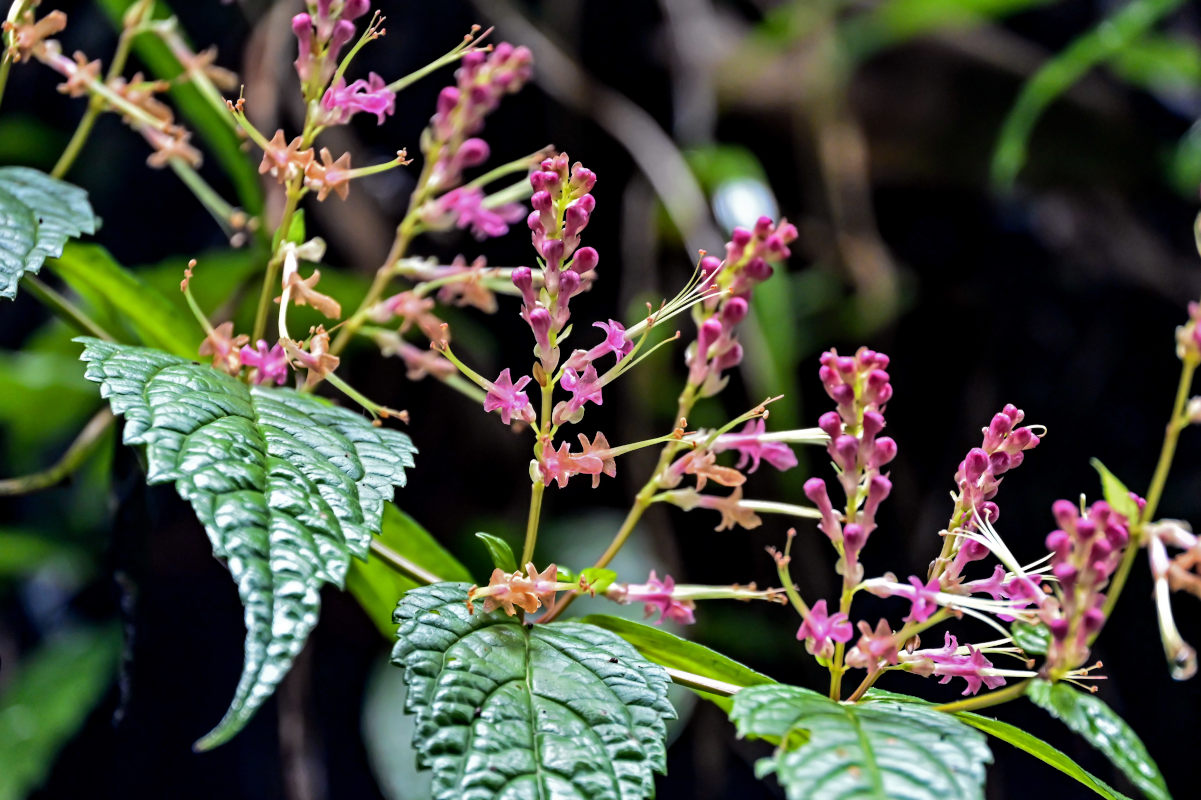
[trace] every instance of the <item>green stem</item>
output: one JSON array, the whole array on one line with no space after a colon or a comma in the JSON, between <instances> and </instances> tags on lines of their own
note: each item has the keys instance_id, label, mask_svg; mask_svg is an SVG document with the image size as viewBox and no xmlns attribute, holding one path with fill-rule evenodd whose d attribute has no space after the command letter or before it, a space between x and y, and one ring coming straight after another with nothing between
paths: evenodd
<instances>
[{"instance_id":1,"label":"green stem","mask_svg":"<svg viewBox=\"0 0 1201 800\"><path fill-rule=\"evenodd\" d=\"M6 52L0 58L0 100L2 100L11 66L11 61Z\"/></svg>"},{"instance_id":2,"label":"green stem","mask_svg":"<svg viewBox=\"0 0 1201 800\"><path fill-rule=\"evenodd\" d=\"M114 337L63 295L29 272L21 278L25 288L58 316L81 332L106 341L115 341Z\"/></svg>"},{"instance_id":3,"label":"green stem","mask_svg":"<svg viewBox=\"0 0 1201 800\"><path fill-rule=\"evenodd\" d=\"M1002 689L951 703L935 706L934 710L949 713L956 713L966 711L972 711L1005 703L1023 696L1033 679L1027 679Z\"/></svg>"},{"instance_id":4,"label":"green stem","mask_svg":"<svg viewBox=\"0 0 1201 800\"><path fill-rule=\"evenodd\" d=\"M55 486L79 469L98 445L114 418L109 408L104 408L93 417L80 433L57 463L45 470L28 475L0 481L0 496L25 494Z\"/></svg>"},{"instance_id":5,"label":"green stem","mask_svg":"<svg viewBox=\"0 0 1201 800\"><path fill-rule=\"evenodd\" d=\"M261 290L251 337L252 343L262 339L265 333L275 286L279 279L279 273L284 259L280 247L286 237L300 198L300 179L288 186L286 205L280 224L273 239L272 256L268 263Z\"/></svg>"},{"instance_id":6,"label":"green stem","mask_svg":"<svg viewBox=\"0 0 1201 800\"><path fill-rule=\"evenodd\" d=\"M1138 519L1130 528L1131 541L1111 582L1102 611L1104 619L1108 619L1124 587L1142 542L1143 529L1154 517L1165 486L1177 446L1180 433L1187 423L1186 408L1197 364L1187 359L1183 361L1172 413L1166 428L1158 462L1147 494L1146 503ZM1089 639L1090 644L1101 633L1099 628Z\"/></svg>"},{"instance_id":7,"label":"green stem","mask_svg":"<svg viewBox=\"0 0 1201 800\"><path fill-rule=\"evenodd\" d=\"M378 538L373 537L370 544L370 550L384 563L395 571L424 585L444 582L444 579L406 558L384 544Z\"/></svg>"},{"instance_id":8,"label":"green stem","mask_svg":"<svg viewBox=\"0 0 1201 800\"><path fill-rule=\"evenodd\" d=\"M545 484L539 479L532 484L531 498L529 508L526 533L519 568L532 561L539 527L542 502L545 490Z\"/></svg>"},{"instance_id":9,"label":"green stem","mask_svg":"<svg viewBox=\"0 0 1201 800\"><path fill-rule=\"evenodd\" d=\"M673 683L693 690L725 697L733 696L744 687L705 676L668 667L665 669Z\"/></svg>"},{"instance_id":10,"label":"green stem","mask_svg":"<svg viewBox=\"0 0 1201 800\"><path fill-rule=\"evenodd\" d=\"M228 236L233 232L231 220L236 209L231 205L199 175L191 165L179 158L171 158L168 163L177 176L201 203Z\"/></svg>"},{"instance_id":11,"label":"green stem","mask_svg":"<svg viewBox=\"0 0 1201 800\"><path fill-rule=\"evenodd\" d=\"M88 139L97 119L104 109L104 101L99 95L93 94L89 100L88 106L71 139L50 173L52 177L61 178L68 172ZM105 79L110 81L122 73L129 56L133 38L141 29L128 27L123 29L118 39L117 45ZM142 5L148 4L143 0Z\"/></svg>"}]
</instances>

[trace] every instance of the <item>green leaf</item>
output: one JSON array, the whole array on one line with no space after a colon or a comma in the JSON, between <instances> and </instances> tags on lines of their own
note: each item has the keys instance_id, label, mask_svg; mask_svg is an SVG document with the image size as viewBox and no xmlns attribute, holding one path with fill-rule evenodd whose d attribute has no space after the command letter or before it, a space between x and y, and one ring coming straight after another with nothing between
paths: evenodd
<instances>
[{"instance_id":1,"label":"green leaf","mask_svg":"<svg viewBox=\"0 0 1201 800\"><path fill-rule=\"evenodd\" d=\"M352 556L364 559L394 485L402 486L415 449L405 434L373 426L361 416L292 390L251 387L224 373L157 351L82 338L87 377L99 384L114 413L125 416L124 442L146 447L147 481L152 484L173 482L180 495L190 502L205 527L217 557L225 559L247 610L244 669L230 709L215 729L195 745L200 750L216 747L234 735L269 696L303 646L318 617L322 583L342 585Z\"/></svg>"},{"instance_id":2,"label":"green leaf","mask_svg":"<svg viewBox=\"0 0 1201 800\"><path fill-rule=\"evenodd\" d=\"M617 572L609 569L593 567L588 567L581 571L578 579L582 579L592 593L597 594L602 594L615 582L618 576Z\"/></svg>"},{"instance_id":3,"label":"green leaf","mask_svg":"<svg viewBox=\"0 0 1201 800\"><path fill-rule=\"evenodd\" d=\"M545 798L588 798L592 800L641 800L654 795L653 771L665 771L665 721L675 716L667 697L668 675L619 637L592 625L569 621L529 626L501 612L471 614L466 607L467 583L443 583L411 590L397 607L395 619L400 625L392 662L404 668L407 687L406 711L416 714L417 730L414 741L421 767L433 770L433 800L541 800Z\"/></svg>"},{"instance_id":4,"label":"green leaf","mask_svg":"<svg viewBox=\"0 0 1201 800\"><path fill-rule=\"evenodd\" d=\"M1115 800L1130 800L1125 796L1119 793L1080 767L1068 757L1047 743L1010 724L970 712L955 712L953 715L968 724L1027 752L1082 783L1102 796ZM935 705L918 697L899 694L873 688L865 695L868 701L884 700L930 707Z\"/></svg>"},{"instance_id":5,"label":"green leaf","mask_svg":"<svg viewBox=\"0 0 1201 800\"><path fill-rule=\"evenodd\" d=\"M969 725L1032 755L1045 763L1077 781L1107 800L1130 800L1127 796L1120 793L1093 775L1082 768L1066 755L1046 742L1010 724L991 718L968 712L961 712L954 715Z\"/></svg>"},{"instance_id":6,"label":"green leaf","mask_svg":"<svg viewBox=\"0 0 1201 800\"><path fill-rule=\"evenodd\" d=\"M512 573L518 570L515 556L507 542L500 537L484 532L478 532L474 535L483 542L495 567L506 573Z\"/></svg>"},{"instance_id":7,"label":"green leaf","mask_svg":"<svg viewBox=\"0 0 1201 800\"><path fill-rule=\"evenodd\" d=\"M1129 489L1103 465L1099 459L1093 458L1089 462L1099 474L1101 479L1103 496L1111 508L1120 513L1132 522L1138 519L1140 515L1140 510Z\"/></svg>"},{"instance_id":8,"label":"green leaf","mask_svg":"<svg viewBox=\"0 0 1201 800\"><path fill-rule=\"evenodd\" d=\"M194 358L203 335L199 325L186 314L180 313L173 304L139 277L122 266L102 246L90 244L73 244L65 248L61 256L50 263L51 268L69 285L89 302L92 307L105 310L114 324L128 323L142 343L188 358Z\"/></svg>"},{"instance_id":9,"label":"green leaf","mask_svg":"<svg viewBox=\"0 0 1201 800\"><path fill-rule=\"evenodd\" d=\"M379 538L384 545L422 567L447 580L471 582L473 576L451 553L446 550L415 520L392 504L385 504ZM366 561L352 560L347 576L346 586L388 640L395 637L395 625L392 621L392 615L400 596L419 585L390 567L372 553Z\"/></svg>"},{"instance_id":10,"label":"green leaf","mask_svg":"<svg viewBox=\"0 0 1201 800\"><path fill-rule=\"evenodd\" d=\"M733 705L732 697L703 690L696 681L688 681L685 676L697 676L736 689L776 683L773 679L721 654L703 645L692 642L656 627L607 615L587 615L576 620L582 623L595 625L617 634L631 644L647 659L666 668L678 681L685 674L684 682L700 696L716 704L728 713Z\"/></svg>"},{"instance_id":11,"label":"green leaf","mask_svg":"<svg viewBox=\"0 0 1201 800\"><path fill-rule=\"evenodd\" d=\"M856 60L863 59L883 49L916 37L948 30L982 27L991 21L1005 18L1037 6L1046 5L1054 0L887 0L852 18L842 26L842 36L849 56Z\"/></svg>"},{"instance_id":12,"label":"green leaf","mask_svg":"<svg viewBox=\"0 0 1201 800\"><path fill-rule=\"evenodd\" d=\"M95 232L99 224L84 190L27 167L2 167L0 171L0 297L15 298L19 280L25 272L37 274L46 258L60 255L68 239Z\"/></svg>"},{"instance_id":13,"label":"green leaf","mask_svg":"<svg viewBox=\"0 0 1201 800\"><path fill-rule=\"evenodd\" d=\"M991 166L992 180L997 187L1009 189L1026 161L1029 139L1038 120L1046 108L1087 74L1091 69L1120 55L1127 46L1143 37L1161 19L1182 5L1183 0L1131 0L1091 30L1075 39L1062 51L1046 62L1025 84L1003 124L993 156Z\"/></svg>"},{"instance_id":14,"label":"green leaf","mask_svg":"<svg viewBox=\"0 0 1201 800\"><path fill-rule=\"evenodd\" d=\"M0 800L19 800L26 797L45 780L60 749L83 723L111 682L120 656L121 638L116 628L78 630L49 641L14 667L5 663L6 673L11 669L16 673L0 698Z\"/></svg>"},{"instance_id":15,"label":"green leaf","mask_svg":"<svg viewBox=\"0 0 1201 800\"><path fill-rule=\"evenodd\" d=\"M944 800L983 798L984 766L992 760L983 736L949 715L921 705L885 699L852 705L839 704L820 694L801 688L775 684L746 688L736 693L730 717L741 736L772 739L783 743L772 757L760 760L755 768L760 777L774 772L791 800L820 797L826 800L845 798Z\"/></svg>"},{"instance_id":16,"label":"green leaf","mask_svg":"<svg viewBox=\"0 0 1201 800\"><path fill-rule=\"evenodd\" d=\"M1066 684L1034 680L1027 691L1028 697L1036 704L1061 721L1099 750L1145 795L1153 800L1171 800L1171 795L1157 766L1136 734L1124 720L1095 695L1075 690Z\"/></svg>"},{"instance_id":17,"label":"green leaf","mask_svg":"<svg viewBox=\"0 0 1201 800\"><path fill-rule=\"evenodd\" d=\"M1018 621L1011 625L1010 630L1014 643L1029 655L1038 655L1045 654L1050 644L1050 630L1044 625L1033 625Z\"/></svg>"}]
</instances>

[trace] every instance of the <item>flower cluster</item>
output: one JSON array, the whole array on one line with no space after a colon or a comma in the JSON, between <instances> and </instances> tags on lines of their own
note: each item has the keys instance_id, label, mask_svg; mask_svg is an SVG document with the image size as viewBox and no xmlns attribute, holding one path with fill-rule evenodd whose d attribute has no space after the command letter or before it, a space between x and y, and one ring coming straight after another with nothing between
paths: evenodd
<instances>
[{"instance_id":1,"label":"flower cluster","mask_svg":"<svg viewBox=\"0 0 1201 800\"><path fill-rule=\"evenodd\" d=\"M723 388L728 379L723 377L723 372L741 363L743 351L735 332L736 327L747 316L752 289L772 276L773 269L770 262L785 260L790 254L789 246L798 236L795 226L782 219L778 225L768 217L761 217L751 229L736 227L725 249L725 260L710 256L702 257L700 269L721 291L694 308L693 314L698 330L697 337L685 353L689 368L688 382L702 398L715 395Z\"/></svg>"},{"instance_id":2,"label":"flower cluster","mask_svg":"<svg viewBox=\"0 0 1201 800\"><path fill-rule=\"evenodd\" d=\"M460 182L463 169L479 165L488 159L490 149L484 140L474 136L482 129L485 116L495 110L504 95L517 92L529 79L532 67L532 55L527 48L500 43L489 53L478 50L466 54L456 74L456 86L445 87L438 97L436 111L421 139L421 147L429 172L428 186L431 193L445 192Z\"/></svg>"},{"instance_id":3,"label":"flower cluster","mask_svg":"<svg viewBox=\"0 0 1201 800\"><path fill-rule=\"evenodd\" d=\"M840 552L839 571L851 585L862 579L862 568L858 562L859 553L876 526L875 517L879 506L892 490L891 480L879 470L895 458L897 447L893 438L879 435L885 426L884 407L892 395L887 355L862 347L854 356L840 356L835 349L823 354L819 374L826 392L837 405L837 410L823 414L819 419L819 427L829 436L828 453L840 472L839 481L847 498L846 513L841 516L834 510L824 479L812 478L805 483L804 492L821 513L820 528Z\"/></svg>"},{"instance_id":4,"label":"flower cluster","mask_svg":"<svg viewBox=\"0 0 1201 800\"><path fill-rule=\"evenodd\" d=\"M340 55L343 48L355 38L356 30L354 21L368 12L370 5L369 0L308 0L306 11L293 16L291 25L298 42L298 56L294 63L295 69L306 90L311 86L325 87L338 69ZM329 110L335 107L323 101L325 108Z\"/></svg>"},{"instance_id":5,"label":"flower cluster","mask_svg":"<svg viewBox=\"0 0 1201 800\"><path fill-rule=\"evenodd\" d=\"M1084 664L1088 657L1091 638L1104 624L1104 589L1117 566L1129 541L1128 520L1103 501L1094 502L1086 511L1066 499L1054 502L1052 512L1059 527L1047 536L1046 545L1051 554L1051 571L1056 580L1055 590L1040 603L1040 617L1050 630L1052 639L1046 658L1053 674L1064 674Z\"/></svg>"}]
</instances>

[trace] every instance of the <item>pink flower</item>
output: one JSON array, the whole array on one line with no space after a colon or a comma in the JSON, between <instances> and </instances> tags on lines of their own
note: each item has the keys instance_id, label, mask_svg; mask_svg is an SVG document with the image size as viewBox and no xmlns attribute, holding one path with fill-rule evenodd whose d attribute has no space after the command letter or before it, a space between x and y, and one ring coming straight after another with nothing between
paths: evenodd
<instances>
[{"instance_id":1,"label":"pink flower","mask_svg":"<svg viewBox=\"0 0 1201 800\"><path fill-rule=\"evenodd\" d=\"M796 466L798 462L794 452L784 442L767 442L759 439L765 432L765 422L761 417L748 422L742 430L735 434L725 434L718 437L710 448L715 452L721 452L732 449L738 450L741 456L735 468L742 470L750 462L748 473L753 473L758 469L761 460L765 460L781 472Z\"/></svg>"},{"instance_id":2,"label":"pink flower","mask_svg":"<svg viewBox=\"0 0 1201 800\"><path fill-rule=\"evenodd\" d=\"M645 584L632 584L627 586L622 599L624 603L645 603L646 617L651 617L657 609L661 615L655 624L661 624L667 620L683 624L691 624L695 623L694 612L694 604L689 600L682 601L673 598L672 593L675 587L673 578L669 575L660 580L652 569Z\"/></svg>"},{"instance_id":3,"label":"pink flower","mask_svg":"<svg viewBox=\"0 0 1201 800\"><path fill-rule=\"evenodd\" d=\"M575 370L569 367L564 369L564 375L560 384L574 395L567 405L573 412L582 408L588 400L598 405L603 405L602 388L598 375L594 366L590 363L582 374L578 374Z\"/></svg>"},{"instance_id":4,"label":"pink flower","mask_svg":"<svg viewBox=\"0 0 1201 800\"><path fill-rule=\"evenodd\" d=\"M846 643L853 637L853 629L846 614L841 612L828 616L826 599L821 599L814 604L796 634L797 638L806 642L806 650L812 654L828 658L834 653L834 642Z\"/></svg>"},{"instance_id":5,"label":"pink flower","mask_svg":"<svg viewBox=\"0 0 1201 800\"><path fill-rule=\"evenodd\" d=\"M936 596L940 589L940 583L938 578L932 578L925 585L917 576L910 576L909 582L913 588L911 600L912 604L911 613L905 618L906 622L925 623L938 607Z\"/></svg>"},{"instance_id":6,"label":"pink flower","mask_svg":"<svg viewBox=\"0 0 1201 800\"><path fill-rule=\"evenodd\" d=\"M329 121L336 124L346 123L354 114L360 112L374 113L377 117L377 124L382 125L386 117L395 113L395 93L389 90L383 79L378 74L371 72L367 81L359 79L347 86L343 78L327 90L321 100L321 105L330 115Z\"/></svg>"},{"instance_id":7,"label":"pink flower","mask_svg":"<svg viewBox=\"0 0 1201 800\"><path fill-rule=\"evenodd\" d=\"M501 236L507 233L509 224L521 220L525 213L521 205L514 203L505 204L493 209L484 207L484 192L478 188L461 187L448 192L437 200L438 213L453 217L455 226L460 229L470 228L473 235L479 240Z\"/></svg>"},{"instance_id":8,"label":"pink flower","mask_svg":"<svg viewBox=\"0 0 1201 800\"><path fill-rule=\"evenodd\" d=\"M488 412L499 410L503 424L510 424L513 417L532 423L536 416L527 394L521 390L530 380L530 376L521 376L515 384L511 381L510 370L506 367L491 385L484 399L484 410Z\"/></svg>"},{"instance_id":9,"label":"pink flower","mask_svg":"<svg viewBox=\"0 0 1201 800\"><path fill-rule=\"evenodd\" d=\"M949 632L945 632L944 648L917 651L912 655L924 658L933 664L932 674L942 676L941 684L948 683L954 676L965 679L967 686L962 695L975 695L982 686L993 689L1005 684L1005 678L997 675L985 674L985 670L993 669L993 664L978 650L968 644L968 654L960 654L957 639Z\"/></svg>"},{"instance_id":10,"label":"pink flower","mask_svg":"<svg viewBox=\"0 0 1201 800\"><path fill-rule=\"evenodd\" d=\"M617 361L621 361L633 349L634 343L626 338L624 325L611 319L607 323L597 322L592 325L601 329L605 335L605 340L590 351L589 356L595 358L610 352L615 353Z\"/></svg>"},{"instance_id":11,"label":"pink flower","mask_svg":"<svg viewBox=\"0 0 1201 800\"><path fill-rule=\"evenodd\" d=\"M278 343L268 350L267 342L259 339L256 344L256 349L252 350L249 346L242 346L240 353L242 365L255 368L253 379L256 384L261 384L273 382L279 385L284 384L287 378L287 357L284 348Z\"/></svg>"}]
</instances>

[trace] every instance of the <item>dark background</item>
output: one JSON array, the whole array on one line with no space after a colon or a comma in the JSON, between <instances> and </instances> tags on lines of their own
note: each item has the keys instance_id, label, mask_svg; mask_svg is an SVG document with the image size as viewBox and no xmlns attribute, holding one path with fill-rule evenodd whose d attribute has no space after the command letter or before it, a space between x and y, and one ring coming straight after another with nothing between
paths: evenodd
<instances>
[{"instance_id":1,"label":"dark background","mask_svg":"<svg viewBox=\"0 0 1201 800\"><path fill-rule=\"evenodd\" d=\"M868 345L891 354L895 398L888 407L889 432L900 443L892 493L864 559L869 573L921 573L938 548L957 464L995 411L1012 401L1051 433L1002 486L1000 530L1020 558L1039 556L1055 498L1100 495L1088 458L1097 456L1137 491L1149 482L1178 374L1172 334L1201 285L1192 231L1196 178L1175 156L1201 106L1197 85L1141 86L1101 68L1052 105L1034 130L1028 164L1009 193L989 183L989 159L1004 117L1032 70L1112 11L1115 4L1072 0L892 43L848 67L830 41L871 8L693 0L555 0L533 5L445 0L438 3L384 3L388 33L351 72L400 76L448 50L473 22L498 23L497 38L533 45L542 76L490 118L486 130L496 164L553 143L597 172L597 209L585 238L601 252L600 283L574 306L577 320L605 319L647 297L670 296L692 267L691 246L720 250L723 220L674 225L633 154L661 170L660 141L623 122L634 107L681 149L726 157L735 167L698 171L711 198L735 174L758 181L802 232L766 306L761 344L748 343L748 368L693 422L712 425L773 393L786 392L770 426L812 424L828 404L815 377L820 350ZM241 609L233 586L189 511L168 488L143 488L137 458L117 447L110 487L83 499L76 486L0 505L4 523L72 538L97 567L66 592L42 574L0 579L0 691L14 664L67 622L121 618L128 638L121 678L62 751L38 797L380 798L359 728L366 681L386 646L350 596L327 590L320 624L292 676L240 736L211 754L193 755L189 745L218 719L232 693L242 656ZM402 365L362 350L351 355L345 372L374 399L409 409L420 458L397 502L481 574L486 564L470 533L487 529L517 541L525 518L527 443L442 386L406 383ZM87 188L106 223L97 238L125 265L147 264L225 247L224 235L169 172L145 168L145 144L114 118L104 118L69 179ZM1194 792L1200 687L1170 680L1159 643L1145 561L1141 560L1094 654L1105 663L1100 693L1140 734L1178 798ZM781 545L788 521L768 515L759 530L714 532L711 512L667 513L655 509L640 532L654 565L687 582L773 582L765 545ZM259 3L175 3L193 41L219 44L223 66L242 65L253 117L270 130L295 111L262 90L294 55L285 10ZM782 797L773 780L755 782L751 765L767 749L740 741L717 709L698 705L670 752L660 798ZM824 676L795 640L796 617L780 606L703 605L691 635L781 680L821 689ZM369 276L385 251L412 178L394 173L356 186L350 206L309 204L309 226L332 244L328 262ZM54 92L55 76L37 65L15 68L4 101L0 148L7 163L52 164L83 106ZM604 430L615 444L666 431L683 372L679 347L612 390L582 428ZM645 478L650 455L625 458L617 479L550 492L544 518L575 528L610 526ZM397 114L381 127L359 118L338 149L353 148L359 165L416 143L447 70L398 97ZM529 341L511 301L496 316L452 315L485 375L527 363ZM998 741L988 797L1085 797L1085 788ZM1135 794L1102 757L1032 705L1018 701L996 715L1044 737L1106 781ZM1195 520L1201 511L1201 461L1196 433L1186 430L1160 514ZM528 240L517 230L483 246L461 235L428 236L417 249L443 256L486 254L494 265L529 262ZM835 596L831 556L802 523L794 574L806 599ZM83 2L61 4L72 20L64 42L108 61L114 34L102 12ZM797 471L752 475L747 496L801 502L804 477L829 474L822 453L810 451ZM46 315L25 293L3 308L0 343L13 351L35 337ZM960 689L904 675L882 680L882 687L952 700ZM1195 44L1201 24L1197 7L1189 3L1159 28ZM584 70L584 81L527 37L516 12L558 43L560 55ZM1201 642L1198 600L1179 595L1177 619L1186 641ZM72 436L66 429L27 459L46 465ZM864 601L857 614L901 616L897 605ZM230 188L211 158L203 173L228 197ZM36 138L14 131L16 117L42 125ZM665 197L680 204L690 190L668 183ZM763 380L765 362L776 364L784 385ZM104 514L67 513L77 502Z\"/></svg>"}]
</instances>

